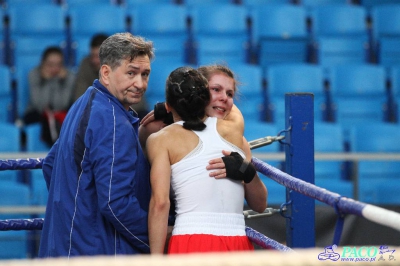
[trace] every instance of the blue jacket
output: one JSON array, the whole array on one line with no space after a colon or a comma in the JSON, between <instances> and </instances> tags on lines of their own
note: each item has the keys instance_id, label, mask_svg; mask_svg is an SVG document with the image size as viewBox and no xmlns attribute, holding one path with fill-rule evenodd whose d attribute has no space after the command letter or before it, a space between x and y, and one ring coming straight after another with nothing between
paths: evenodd
<instances>
[{"instance_id":1,"label":"blue jacket","mask_svg":"<svg viewBox=\"0 0 400 266\"><path fill-rule=\"evenodd\" d=\"M99 81L95 80L93 84L71 107L63 124L60 136L45 159L43 165L43 171L49 192L49 196L39 249L39 257L48 257L90 255L108 255L149 253L147 220L148 216L148 207L150 199L149 164L145 157L138 140L138 132L139 120L132 111L126 111L120 103Z\"/></svg>"}]
</instances>

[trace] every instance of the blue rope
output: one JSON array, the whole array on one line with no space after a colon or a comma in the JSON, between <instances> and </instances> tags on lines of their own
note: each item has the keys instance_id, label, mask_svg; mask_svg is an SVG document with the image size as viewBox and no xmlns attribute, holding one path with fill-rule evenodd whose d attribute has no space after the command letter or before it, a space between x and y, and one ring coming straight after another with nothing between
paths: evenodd
<instances>
[{"instance_id":1,"label":"blue rope","mask_svg":"<svg viewBox=\"0 0 400 266\"><path fill-rule=\"evenodd\" d=\"M15 170L34 169L40 169L42 168L43 158L29 158L27 159L18 159L4 160L0 160L0 171L3 170Z\"/></svg>"}]
</instances>

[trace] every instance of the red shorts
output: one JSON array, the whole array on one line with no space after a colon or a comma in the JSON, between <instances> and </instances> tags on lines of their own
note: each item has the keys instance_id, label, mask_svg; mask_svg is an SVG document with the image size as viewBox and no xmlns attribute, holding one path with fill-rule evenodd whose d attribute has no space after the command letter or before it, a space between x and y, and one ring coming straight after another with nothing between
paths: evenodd
<instances>
[{"instance_id":1,"label":"red shorts","mask_svg":"<svg viewBox=\"0 0 400 266\"><path fill-rule=\"evenodd\" d=\"M168 253L171 254L187 253L206 252L216 252L239 251L243 251L254 250L254 247L250 241L247 236L220 236L205 234L187 234L183 235L173 235L169 242Z\"/></svg>"}]
</instances>

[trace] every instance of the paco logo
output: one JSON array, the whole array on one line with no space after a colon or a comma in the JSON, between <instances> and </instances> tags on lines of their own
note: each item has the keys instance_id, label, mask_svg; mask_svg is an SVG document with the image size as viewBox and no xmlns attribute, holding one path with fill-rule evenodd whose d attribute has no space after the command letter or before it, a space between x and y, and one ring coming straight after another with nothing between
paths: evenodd
<instances>
[{"instance_id":1,"label":"paco logo","mask_svg":"<svg viewBox=\"0 0 400 266\"><path fill-rule=\"evenodd\" d=\"M391 249L387 246L381 246L378 248L374 246L367 247L367 246L356 247L344 246L341 254L334 251L338 247L335 245L330 246L326 246L324 251L318 255L318 260L327 260L336 261L340 259L340 261L355 261L353 262L362 261L367 261L371 262L376 261L395 261L394 255L395 249Z\"/></svg>"}]
</instances>

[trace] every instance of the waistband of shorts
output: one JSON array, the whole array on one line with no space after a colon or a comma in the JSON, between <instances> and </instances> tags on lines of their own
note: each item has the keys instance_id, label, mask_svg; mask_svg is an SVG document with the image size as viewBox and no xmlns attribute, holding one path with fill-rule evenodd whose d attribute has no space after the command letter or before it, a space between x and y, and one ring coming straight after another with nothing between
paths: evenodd
<instances>
[{"instance_id":1,"label":"waistband of shorts","mask_svg":"<svg viewBox=\"0 0 400 266\"><path fill-rule=\"evenodd\" d=\"M176 219L172 235L197 234L208 234L222 236L246 236L245 227L245 223L243 214L229 213L222 213L200 212L189 213L179 214Z\"/></svg>"}]
</instances>

